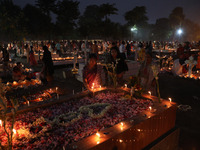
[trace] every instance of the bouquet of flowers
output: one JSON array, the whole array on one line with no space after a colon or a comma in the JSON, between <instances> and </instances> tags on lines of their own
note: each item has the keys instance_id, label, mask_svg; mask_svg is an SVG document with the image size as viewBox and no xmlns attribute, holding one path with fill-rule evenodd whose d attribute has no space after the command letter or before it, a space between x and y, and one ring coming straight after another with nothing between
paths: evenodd
<instances>
[{"instance_id":1,"label":"bouquet of flowers","mask_svg":"<svg viewBox=\"0 0 200 150\"><path fill-rule=\"evenodd\" d=\"M138 97L142 97L141 96L143 92L143 90L140 84L139 78L135 76L130 76L129 78L128 87L133 88L133 92L134 96Z\"/></svg>"}]
</instances>

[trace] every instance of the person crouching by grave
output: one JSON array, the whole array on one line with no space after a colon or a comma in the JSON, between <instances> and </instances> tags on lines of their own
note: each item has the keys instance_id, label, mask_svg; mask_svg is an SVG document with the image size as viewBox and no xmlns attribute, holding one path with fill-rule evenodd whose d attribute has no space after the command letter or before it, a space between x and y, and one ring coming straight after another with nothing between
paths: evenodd
<instances>
[{"instance_id":1,"label":"person crouching by grave","mask_svg":"<svg viewBox=\"0 0 200 150\"><path fill-rule=\"evenodd\" d=\"M53 77L54 71L53 63L52 59L51 52L49 51L47 46L43 46L43 50L44 50L42 61L43 63L43 67L40 75L41 79L41 81L45 84L49 82L53 81Z\"/></svg>"},{"instance_id":2,"label":"person crouching by grave","mask_svg":"<svg viewBox=\"0 0 200 150\"><path fill-rule=\"evenodd\" d=\"M12 77L14 81L24 80L26 77L23 73L21 69L20 70L19 66L15 66L13 69L12 73Z\"/></svg>"},{"instance_id":3,"label":"person crouching by grave","mask_svg":"<svg viewBox=\"0 0 200 150\"><path fill-rule=\"evenodd\" d=\"M139 71L138 78L139 76L141 86L144 90L145 91L151 91L153 95L156 95L156 84L155 79L153 75L153 71L151 67L152 65L152 59L151 54L147 53L146 54L145 60L142 64Z\"/></svg>"},{"instance_id":4,"label":"person crouching by grave","mask_svg":"<svg viewBox=\"0 0 200 150\"><path fill-rule=\"evenodd\" d=\"M176 59L175 59L173 64L172 71L173 75L176 76L182 75L183 71L183 67L185 66L181 66L184 64L184 54L180 55L177 56L180 56Z\"/></svg>"},{"instance_id":5,"label":"person crouching by grave","mask_svg":"<svg viewBox=\"0 0 200 150\"><path fill-rule=\"evenodd\" d=\"M89 56L89 60L88 62L83 69L83 82L86 88L91 91L95 88L99 88L101 84L101 67L97 65L97 58L96 54L90 54Z\"/></svg>"},{"instance_id":6,"label":"person crouching by grave","mask_svg":"<svg viewBox=\"0 0 200 150\"><path fill-rule=\"evenodd\" d=\"M123 77L126 71L128 71L128 67L125 61L122 57L117 48L116 47L112 47L110 51L110 58L109 62L112 66L113 63L114 71L116 72L113 72L113 68L109 68L108 73L108 75L109 73L112 77L113 73L116 73L117 77L117 81L118 85L122 85L124 84ZM111 81L112 83L112 80Z\"/></svg>"}]
</instances>

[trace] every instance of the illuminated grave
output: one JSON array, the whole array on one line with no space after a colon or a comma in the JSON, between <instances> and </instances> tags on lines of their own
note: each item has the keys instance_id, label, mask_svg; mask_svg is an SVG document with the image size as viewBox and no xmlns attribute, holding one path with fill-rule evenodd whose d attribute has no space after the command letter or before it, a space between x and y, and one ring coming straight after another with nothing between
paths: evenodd
<instances>
[{"instance_id":1,"label":"illuminated grave","mask_svg":"<svg viewBox=\"0 0 200 150\"><path fill-rule=\"evenodd\" d=\"M121 90L108 90L101 92L95 93L94 97L89 97L83 93L67 99L54 102L38 107L39 108L28 112L24 111L18 115L14 128L16 131L16 135L14 141L14 148L19 149L24 149L22 148L31 149L37 148L44 149L67 149L104 149L105 147L112 149L116 147L120 149L139 149L143 148L175 126L176 114L176 106L171 104L174 102L166 101L162 101L162 103L158 103L154 96L145 96L145 98L127 98L125 91ZM0 139L2 139L2 145L6 145L6 139L3 133L3 129L0 127ZM153 100L149 99L153 98Z\"/></svg>"}]
</instances>

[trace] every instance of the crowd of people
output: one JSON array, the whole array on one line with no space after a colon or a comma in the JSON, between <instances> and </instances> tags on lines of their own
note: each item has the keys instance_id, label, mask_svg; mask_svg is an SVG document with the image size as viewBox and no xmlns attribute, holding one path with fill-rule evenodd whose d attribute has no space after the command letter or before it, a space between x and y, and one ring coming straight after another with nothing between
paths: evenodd
<instances>
[{"instance_id":1,"label":"crowd of people","mask_svg":"<svg viewBox=\"0 0 200 150\"><path fill-rule=\"evenodd\" d=\"M25 43L21 42L14 42L6 45L2 43L0 48L2 52L3 56L2 58L3 62L4 70L7 68L10 57L9 52L13 50L15 56L26 56L30 67L38 65L39 61L42 62L43 66L40 72L40 77L44 84L53 80L54 68L51 54L54 52L58 54L60 58L61 56L67 52L71 52L78 51L86 60L86 64L83 70L83 81L85 85L90 91L93 86L93 82L96 85L100 85L102 81L101 76L103 72L105 75L105 83L108 85L115 81L110 78L116 73L116 81L119 85L123 85L123 77L126 71L128 71L128 67L125 60L131 57L136 61L138 61L141 63L141 67L139 71L140 80L143 87L147 88L152 85L154 81L151 69L150 67L152 62L152 53L153 49L160 48L166 49L169 48L176 48L176 44L178 46L174 63L173 71L176 75L187 72L187 66L184 62L192 55L196 61L198 57L200 58L200 52L198 56L191 53L191 49L198 48L199 50L200 42L191 42L193 43L186 42L182 45L175 42L154 42L120 41L67 41L60 41L51 41L29 42ZM13 80L21 80L25 79L30 78L30 75L25 74L19 61L16 66L13 68L12 73ZM101 67L96 63L102 59L99 55L103 53L104 54L103 61L105 65L112 64L112 67L109 68L105 66ZM200 69L200 59L198 59L198 62L196 66L197 69ZM39 57L38 62L35 58L35 53L38 53ZM43 53L43 57L40 58L41 53Z\"/></svg>"}]
</instances>

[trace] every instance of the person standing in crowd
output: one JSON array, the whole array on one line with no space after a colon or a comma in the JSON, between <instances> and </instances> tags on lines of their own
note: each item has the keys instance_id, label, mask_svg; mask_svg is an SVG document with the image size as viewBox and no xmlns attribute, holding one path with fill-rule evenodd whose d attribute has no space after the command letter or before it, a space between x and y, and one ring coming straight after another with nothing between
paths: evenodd
<instances>
[{"instance_id":1,"label":"person standing in crowd","mask_svg":"<svg viewBox=\"0 0 200 150\"><path fill-rule=\"evenodd\" d=\"M56 52L60 57L61 55L61 45L59 41L58 40L55 46L56 50Z\"/></svg>"},{"instance_id":2,"label":"person standing in crowd","mask_svg":"<svg viewBox=\"0 0 200 150\"><path fill-rule=\"evenodd\" d=\"M126 48L127 52L127 56L128 58L131 54L131 46L129 42L127 41Z\"/></svg>"},{"instance_id":3,"label":"person standing in crowd","mask_svg":"<svg viewBox=\"0 0 200 150\"><path fill-rule=\"evenodd\" d=\"M184 48L181 43L180 45L179 43L177 50L177 57L180 58L180 56L184 54Z\"/></svg>"},{"instance_id":4,"label":"person standing in crowd","mask_svg":"<svg viewBox=\"0 0 200 150\"><path fill-rule=\"evenodd\" d=\"M153 94L156 94L156 87L155 80L153 74L152 67L151 69L152 63L152 59L151 55L147 53L145 59L145 60L142 64L139 70L139 74L138 74L140 81L140 83L142 87L145 91L152 91Z\"/></svg>"},{"instance_id":5,"label":"person standing in crowd","mask_svg":"<svg viewBox=\"0 0 200 150\"><path fill-rule=\"evenodd\" d=\"M41 73L41 79L43 83L47 83L49 81L51 82L53 79L54 70L53 63L52 59L51 52L49 51L47 46L43 46L43 50L44 50L42 61L43 63L43 67Z\"/></svg>"},{"instance_id":6,"label":"person standing in crowd","mask_svg":"<svg viewBox=\"0 0 200 150\"><path fill-rule=\"evenodd\" d=\"M33 50L33 46L30 47L29 57L29 61L31 66L36 66L37 64L37 63L35 59L34 51Z\"/></svg>"},{"instance_id":7,"label":"person standing in crowd","mask_svg":"<svg viewBox=\"0 0 200 150\"><path fill-rule=\"evenodd\" d=\"M3 73L5 77L7 74L7 70L9 69L8 65L9 59L10 56L6 46L6 44L4 44L2 48L3 56Z\"/></svg>"},{"instance_id":8,"label":"person standing in crowd","mask_svg":"<svg viewBox=\"0 0 200 150\"><path fill-rule=\"evenodd\" d=\"M126 54L125 42L123 41L122 41L119 47L119 50L123 59L126 59L127 55Z\"/></svg>"},{"instance_id":9,"label":"person standing in crowd","mask_svg":"<svg viewBox=\"0 0 200 150\"><path fill-rule=\"evenodd\" d=\"M91 53L96 54L98 60L98 50L97 41L94 41L93 46L92 44L92 49Z\"/></svg>"}]
</instances>

